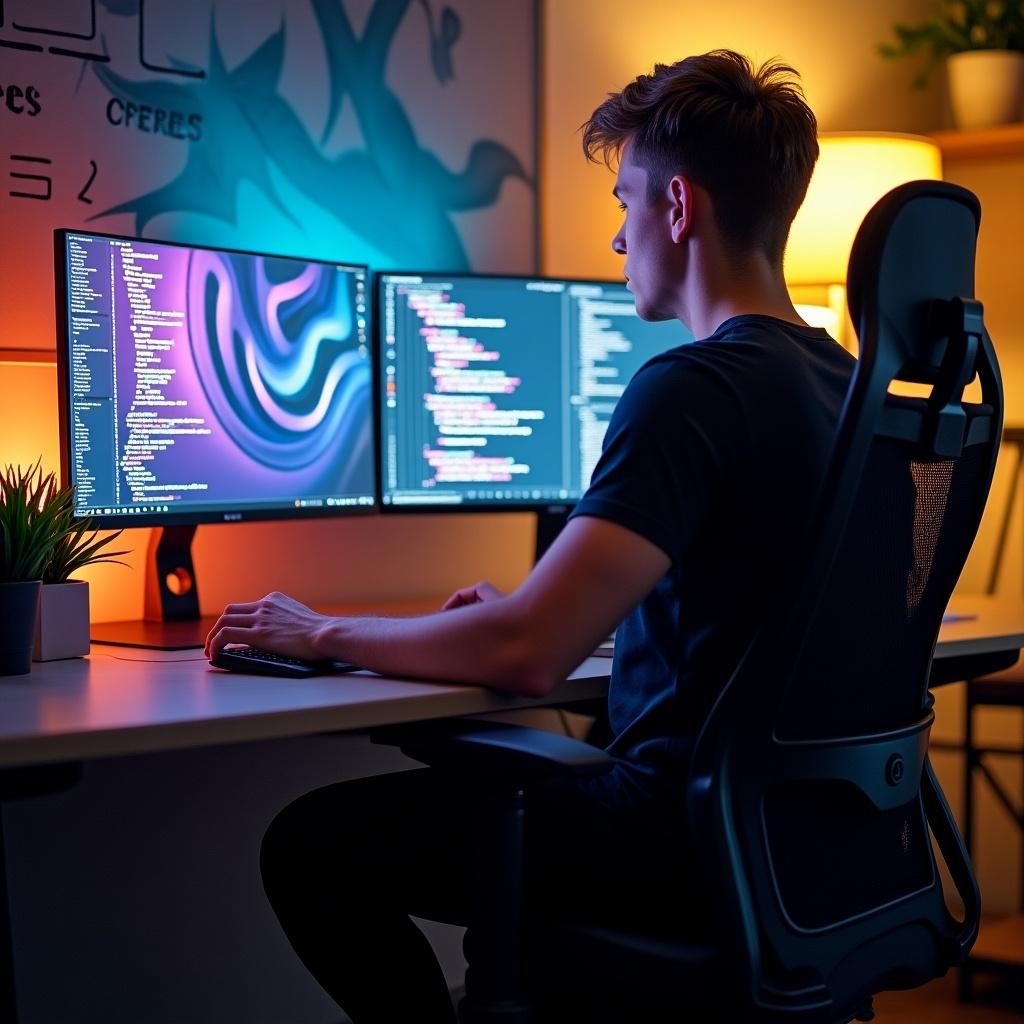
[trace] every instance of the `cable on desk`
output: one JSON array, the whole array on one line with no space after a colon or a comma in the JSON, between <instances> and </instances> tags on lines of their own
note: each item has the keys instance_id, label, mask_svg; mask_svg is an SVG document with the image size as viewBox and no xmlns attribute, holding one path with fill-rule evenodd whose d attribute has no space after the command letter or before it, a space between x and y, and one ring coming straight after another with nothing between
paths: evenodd
<instances>
[{"instance_id":1,"label":"cable on desk","mask_svg":"<svg viewBox=\"0 0 1024 1024\"><path fill-rule=\"evenodd\" d=\"M115 660L119 660L136 663L151 663L168 664L187 663L204 661L208 661L204 654L197 657L167 658L150 658L130 657L104 652L102 653L96 652L95 656L111 658Z\"/></svg>"}]
</instances>

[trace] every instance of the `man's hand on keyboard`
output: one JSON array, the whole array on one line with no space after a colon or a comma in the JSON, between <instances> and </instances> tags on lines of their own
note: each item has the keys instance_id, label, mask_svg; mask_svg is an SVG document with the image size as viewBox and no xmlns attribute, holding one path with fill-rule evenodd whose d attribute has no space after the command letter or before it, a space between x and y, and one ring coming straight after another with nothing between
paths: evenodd
<instances>
[{"instance_id":1,"label":"man's hand on keyboard","mask_svg":"<svg viewBox=\"0 0 1024 1024\"><path fill-rule=\"evenodd\" d=\"M318 661L326 656L315 647L319 633L331 620L285 594L273 592L258 601L228 605L207 637L205 651L208 658L213 658L228 644L244 644L292 657Z\"/></svg>"},{"instance_id":2,"label":"man's hand on keyboard","mask_svg":"<svg viewBox=\"0 0 1024 1024\"><path fill-rule=\"evenodd\" d=\"M481 581L473 585L460 589L450 596L444 604L441 610L448 610L474 604L486 602L504 596L498 589L488 582Z\"/></svg>"}]
</instances>

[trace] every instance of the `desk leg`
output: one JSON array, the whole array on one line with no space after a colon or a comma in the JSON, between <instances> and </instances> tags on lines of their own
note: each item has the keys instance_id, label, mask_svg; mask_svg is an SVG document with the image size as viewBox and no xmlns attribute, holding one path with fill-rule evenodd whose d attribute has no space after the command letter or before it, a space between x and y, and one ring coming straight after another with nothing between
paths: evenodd
<instances>
[{"instance_id":1,"label":"desk leg","mask_svg":"<svg viewBox=\"0 0 1024 1024\"><path fill-rule=\"evenodd\" d=\"M973 835L974 813L973 784L975 761L973 725L973 717L974 707L972 697L971 683L969 679L965 684L965 694L963 736L963 837L966 850L973 862ZM973 996L973 970L969 956L958 969L958 998L962 1001L970 1001Z\"/></svg>"},{"instance_id":2,"label":"desk leg","mask_svg":"<svg viewBox=\"0 0 1024 1024\"><path fill-rule=\"evenodd\" d=\"M1018 836L1021 844L1019 855L1019 910L1024 915L1024 820L1018 817ZM1020 750L1021 785L1022 801L1020 806L1024 809L1024 719L1021 724L1022 728Z\"/></svg>"},{"instance_id":3,"label":"desk leg","mask_svg":"<svg viewBox=\"0 0 1024 1024\"><path fill-rule=\"evenodd\" d=\"M0 1020L5 1024L16 1024L18 1018L16 997L10 910L8 895L8 885L3 832L3 807L0 803Z\"/></svg>"}]
</instances>

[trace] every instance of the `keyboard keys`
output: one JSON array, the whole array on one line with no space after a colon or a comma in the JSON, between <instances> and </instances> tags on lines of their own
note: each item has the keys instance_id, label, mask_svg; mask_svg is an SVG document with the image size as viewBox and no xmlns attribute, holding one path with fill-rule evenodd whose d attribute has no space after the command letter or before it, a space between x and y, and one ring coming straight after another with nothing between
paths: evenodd
<instances>
[{"instance_id":1,"label":"keyboard keys","mask_svg":"<svg viewBox=\"0 0 1024 1024\"><path fill-rule=\"evenodd\" d=\"M225 648L210 661L214 667L236 672L298 678L358 671L360 667L348 662L331 660L325 661L312 661L283 655L250 646Z\"/></svg>"}]
</instances>

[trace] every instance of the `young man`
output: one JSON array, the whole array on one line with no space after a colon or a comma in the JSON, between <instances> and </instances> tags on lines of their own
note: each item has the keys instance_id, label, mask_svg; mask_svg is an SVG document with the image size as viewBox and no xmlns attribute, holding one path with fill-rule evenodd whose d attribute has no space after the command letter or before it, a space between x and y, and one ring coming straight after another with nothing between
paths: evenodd
<instances>
[{"instance_id":1,"label":"young man","mask_svg":"<svg viewBox=\"0 0 1024 1024\"><path fill-rule=\"evenodd\" d=\"M520 588L505 597L483 582L455 593L440 613L415 619L331 619L279 594L227 608L208 640L208 653L239 641L302 657L347 659L388 675L480 683L511 692L542 696L618 626L608 708L616 769L596 781L543 786L532 793L528 862L531 901L585 910L599 892L602 915L669 923L681 917L688 842L681 797L691 741L750 640L813 506L854 362L824 331L807 327L789 300L782 273L783 247L817 157L816 124L789 67L773 63L756 70L736 52L717 51L656 68L605 100L584 127L584 152L619 162L615 188L625 219L613 240L642 318L681 320L700 341L656 356L637 373L616 408L591 485L562 534ZM467 799L426 770L333 786L305 796L278 815L263 845L266 890L298 954L325 988L356 1021L454 1021L438 965L407 914L464 921L470 845Z\"/></svg>"}]
</instances>

